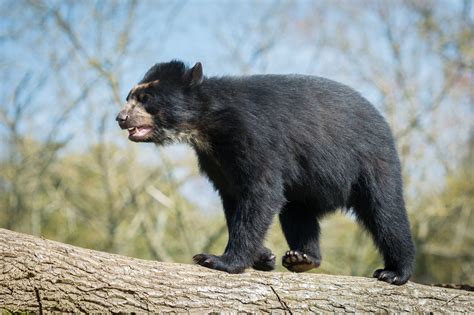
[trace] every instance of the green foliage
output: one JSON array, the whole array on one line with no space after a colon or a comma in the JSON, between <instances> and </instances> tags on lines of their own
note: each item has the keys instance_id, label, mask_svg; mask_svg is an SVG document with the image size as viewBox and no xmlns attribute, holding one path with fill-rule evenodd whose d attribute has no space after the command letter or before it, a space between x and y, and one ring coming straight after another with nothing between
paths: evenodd
<instances>
[{"instance_id":1,"label":"green foliage","mask_svg":"<svg viewBox=\"0 0 474 315\"><path fill-rule=\"evenodd\" d=\"M132 146L123 149L111 144L99 144L80 154L69 154L59 157L50 146L44 146L32 140L22 139L26 145L11 148L11 158L0 162L1 183L0 198L1 206L0 217L1 227L38 235L64 242L90 248L133 256L152 259L189 262L192 255L203 246L213 246L207 242L214 232L209 226L215 219L206 217L187 200L179 191L180 186L185 180L178 181L173 174L173 169L185 166L190 162L186 160L177 160L173 163L150 166L139 162ZM48 155L51 160L46 166L44 159Z\"/></svg>"},{"instance_id":2,"label":"green foliage","mask_svg":"<svg viewBox=\"0 0 474 315\"><path fill-rule=\"evenodd\" d=\"M446 187L440 192L432 192L422 198L418 202L414 202L414 208L412 212L412 222L418 253L416 273L419 280L425 282L460 283L474 283L474 235L473 231L474 221L474 153L474 147L471 140L471 148L467 156L462 162L460 166L454 173L447 176Z\"/></svg>"}]
</instances>

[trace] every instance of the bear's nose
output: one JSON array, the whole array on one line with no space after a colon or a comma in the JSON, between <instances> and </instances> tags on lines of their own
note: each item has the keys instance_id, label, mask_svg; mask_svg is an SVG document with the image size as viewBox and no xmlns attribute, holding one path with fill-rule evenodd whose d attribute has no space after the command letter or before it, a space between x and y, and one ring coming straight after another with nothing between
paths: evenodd
<instances>
[{"instance_id":1,"label":"bear's nose","mask_svg":"<svg viewBox=\"0 0 474 315\"><path fill-rule=\"evenodd\" d=\"M120 122L118 123L122 123L124 122L128 119L128 115L123 111L119 112L119 113L116 118L116 121Z\"/></svg>"}]
</instances>

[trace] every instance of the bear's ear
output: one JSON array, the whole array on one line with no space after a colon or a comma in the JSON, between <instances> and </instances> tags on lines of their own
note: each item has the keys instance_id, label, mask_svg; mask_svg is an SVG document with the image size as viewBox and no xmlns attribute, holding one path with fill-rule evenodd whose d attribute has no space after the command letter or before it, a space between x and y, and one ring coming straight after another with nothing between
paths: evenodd
<instances>
[{"instance_id":1,"label":"bear's ear","mask_svg":"<svg viewBox=\"0 0 474 315\"><path fill-rule=\"evenodd\" d=\"M190 87L197 86L201 84L203 80L203 73L202 64L198 61L194 66L186 71L183 76L183 81L185 85Z\"/></svg>"}]
</instances>

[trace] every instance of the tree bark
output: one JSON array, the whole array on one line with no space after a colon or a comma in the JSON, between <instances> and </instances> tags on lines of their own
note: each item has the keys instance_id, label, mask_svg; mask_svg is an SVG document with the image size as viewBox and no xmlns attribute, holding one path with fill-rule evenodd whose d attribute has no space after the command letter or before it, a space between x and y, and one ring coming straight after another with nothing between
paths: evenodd
<instances>
[{"instance_id":1,"label":"tree bark","mask_svg":"<svg viewBox=\"0 0 474 315\"><path fill-rule=\"evenodd\" d=\"M6 230L0 228L0 311L63 312L196 312L200 313L219 312L275 312L279 313L322 312L474 312L474 293L460 290L431 287L410 282L403 286L395 286L369 278L312 274L302 274L248 271L244 274L232 275L203 268L199 266L141 260L72 246Z\"/></svg>"}]
</instances>

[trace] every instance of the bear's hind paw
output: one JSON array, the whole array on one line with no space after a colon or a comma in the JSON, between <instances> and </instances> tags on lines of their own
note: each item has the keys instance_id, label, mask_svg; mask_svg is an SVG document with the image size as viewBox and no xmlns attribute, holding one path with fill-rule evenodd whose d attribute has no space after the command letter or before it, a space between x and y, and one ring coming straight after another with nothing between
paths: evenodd
<instances>
[{"instance_id":1,"label":"bear's hind paw","mask_svg":"<svg viewBox=\"0 0 474 315\"><path fill-rule=\"evenodd\" d=\"M374 272L373 277L378 279L378 280L387 282L388 283L397 285L401 285L406 283L410 277L410 273L403 272L399 272L385 269L378 269Z\"/></svg>"}]
</instances>

